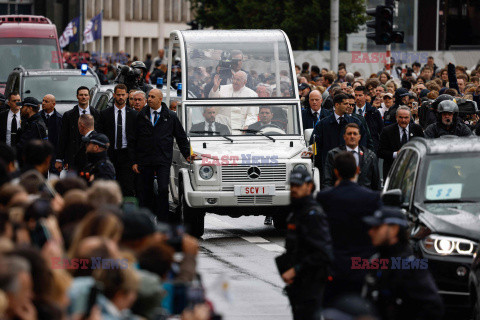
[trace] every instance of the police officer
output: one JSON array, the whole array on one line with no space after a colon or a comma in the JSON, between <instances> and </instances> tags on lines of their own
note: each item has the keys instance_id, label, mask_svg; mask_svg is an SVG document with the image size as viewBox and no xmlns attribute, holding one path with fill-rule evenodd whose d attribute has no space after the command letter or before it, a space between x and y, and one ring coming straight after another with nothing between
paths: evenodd
<instances>
[{"instance_id":1,"label":"police officer","mask_svg":"<svg viewBox=\"0 0 480 320\"><path fill-rule=\"evenodd\" d=\"M425 133L425 137L430 139L437 138L444 135L455 135L460 137L473 135L470 129L466 124L459 121L458 118L459 109L457 104L454 101L446 100L439 103L437 111L438 113L437 118L437 122L430 125L426 128Z\"/></svg>"},{"instance_id":2,"label":"police officer","mask_svg":"<svg viewBox=\"0 0 480 320\"><path fill-rule=\"evenodd\" d=\"M363 295L375 303L382 320L419 319L441 319L444 311L443 304L434 281L428 270L428 261L424 260L415 262L415 257L408 241L407 229L408 223L400 209L389 207L384 207L375 212L373 216L364 217L363 221L370 226L369 233L371 239L378 252L370 259L387 259L386 268L371 269L366 278ZM394 267L394 258L396 262Z\"/></svg>"},{"instance_id":3,"label":"police officer","mask_svg":"<svg viewBox=\"0 0 480 320\"><path fill-rule=\"evenodd\" d=\"M47 129L44 121L39 113L40 106L40 102L36 99L32 97L26 97L22 103L21 101L21 117L22 121L21 123L21 127L18 133L16 148L17 146L17 154L20 162L22 163L23 149L27 142L34 139L41 139L39 140L47 139Z\"/></svg>"},{"instance_id":4,"label":"police officer","mask_svg":"<svg viewBox=\"0 0 480 320\"><path fill-rule=\"evenodd\" d=\"M89 182L100 179L109 180L115 180L115 170L113 165L110 161L107 154L107 150L110 144L107 136L103 134L95 132L81 139L86 143L86 150L88 163L84 170L80 172L80 176L84 178Z\"/></svg>"},{"instance_id":5,"label":"police officer","mask_svg":"<svg viewBox=\"0 0 480 320\"><path fill-rule=\"evenodd\" d=\"M138 88L144 92L148 94L151 88L148 84L145 83L145 77L147 73L147 69L145 65L142 61L135 61L131 63L131 68L141 70L141 74L138 79Z\"/></svg>"},{"instance_id":6,"label":"police officer","mask_svg":"<svg viewBox=\"0 0 480 320\"><path fill-rule=\"evenodd\" d=\"M326 216L319 205L314 199L312 193L315 187L309 172L303 169L294 169L291 173L290 179L291 189L291 212L287 219L286 253L277 258L277 265L283 280L287 285L285 289L289 298L295 320L321 320L321 303L326 282L329 275L329 267L333 259L331 239Z\"/></svg>"}]
</instances>

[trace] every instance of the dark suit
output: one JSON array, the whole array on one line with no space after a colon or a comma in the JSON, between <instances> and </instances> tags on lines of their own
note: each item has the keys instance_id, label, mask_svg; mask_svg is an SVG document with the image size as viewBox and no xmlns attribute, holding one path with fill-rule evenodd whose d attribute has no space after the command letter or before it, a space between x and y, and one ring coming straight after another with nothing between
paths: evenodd
<instances>
[{"instance_id":1,"label":"dark suit","mask_svg":"<svg viewBox=\"0 0 480 320\"><path fill-rule=\"evenodd\" d=\"M388 126L384 128L380 136L380 142L378 154L378 157L384 159L383 168L383 179L385 180L392 165L394 160L393 155L394 152L398 152L402 146L400 134L399 130L399 126L395 123ZM408 141L414 137L425 137L422 128L418 125L414 123L410 122L409 127L409 136Z\"/></svg>"},{"instance_id":2,"label":"dark suit","mask_svg":"<svg viewBox=\"0 0 480 320\"><path fill-rule=\"evenodd\" d=\"M42 110L39 112L48 130L48 141L53 145L55 150L52 159L50 171L52 172L56 172L55 167L54 168L58 148L62 122L62 115L54 109L53 113L47 121L46 112Z\"/></svg>"},{"instance_id":3,"label":"dark suit","mask_svg":"<svg viewBox=\"0 0 480 320\"><path fill-rule=\"evenodd\" d=\"M122 190L122 194L129 197L135 195L135 184L134 173L132 169L133 161L128 150L128 142L133 140L135 133L135 125L137 113L134 109L125 106L125 131L127 142L127 148L119 149L115 149L116 145L116 141L115 134L116 134L115 119L118 117L117 110L113 105L101 111L96 131L103 133L107 136L110 142L110 146L108 150L108 155L115 169L116 175L116 179L119 183Z\"/></svg>"},{"instance_id":4,"label":"dark suit","mask_svg":"<svg viewBox=\"0 0 480 320\"><path fill-rule=\"evenodd\" d=\"M230 131L227 126L217 122L214 122L215 130L213 131L220 132L217 134L222 135L229 135L231 134ZM205 120L204 122L198 123L192 126L190 130L190 132L195 131L207 131L209 130L205 130ZM204 134L198 134L192 133L192 135L206 135Z\"/></svg>"},{"instance_id":5,"label":"dark suit","mask_svg":"<svg viewBox=\"0 0 480 320\"><path fill-rule=\"evenodd\" d=\"M375 252L368 234L368 226L363 223L362 218L366 216L371 216L381 206L380 193L360 186L356 183L349 181L341 181L337 187L327 189L317 194L317 200L324 210L328 218L330 230L332 238L334 255L333 276L333 282L330 282L325 293L325 298L332 301L340 295L349 292L360 294L364 279L367 270L352 270L352 257L359 257L367 259Z\"/></svg>"},{"instance_id":6,"label":"dark suit","mask_svg":"<svg viewBox=\"0 0 480 320\"><path fill-rule=\"evenodd\" d=\"M146 107L141 110L136 117L135 130L135 135L128 143L131 156L140 171L139 177L141 186L141 189L138 196L140 205L151 209L161 221L166 221L168 217L169 207L168 198L169 192L168 187L169 183L170 169L173 155L174 137L182 154L186 159L190 154L190 144L186 134L175 112L171 111L163 102L162 104L160 116L155 126L152 124L150 107ZM159 206L155 209L154 200L154 193L153 184L155 175L157 177L159 198Z\"/></svg>"},{"instance_id":7,"label":"dark suit","mask_svg":"<svg viewBox=\"0 0 480 320\"><path fill-rule=\"evenodd\" d=\"M84 171L86 168L88 164L88 157L86 153L86 146L85 142L81 141L80 146L77 152L75 153L72 165L77 171ZM94 130L87 134L89 137L92 133L93 134L97 132Z\"/></svg>"},{"instance_id":8,"label":"dark suit","mask_svg":"<svg viewBox=\"0 0 480 320\"><path fill-rule=\"evenodd\" d=\"M323 179L323 169L326 157L328 152L333 149L346 144L345 143L343 136L344 127L341 126L336 119L334 113L323 119L315 126L310 143L314 143L314 137L317 144L317 155L315 159L316 165L319 169L321 174L321 178ZM360 128L360 133L362 137L360 141L360 146L367 146L367 135L364 128L359 120L354 117L345 114L346 123L356 123Z\"/></svg>"},{"instance_id":9,"label":"dark suit","mask_svg":"<svg viewBox=\"0 0 480 320\"><path fill-rule=\"evenodd\" d=\"M362 115L365 119L369 129L371 137L372 137L374 146L373 150L376 154L378 151L379 143L380 139L380 135L384 127L384 123L381 115L379 111L368 103L366 103L365 109L365 113ZM355 107L354 113L358 114L358 107Z\"/></svg>"},{"instance_id":10,"label":"dark suit","mask_svg":"<svg viewBox=\"0 0 480 320\"><path fill-rule=\"evenodd\" d=\"M359 147L359 164L360 172L357 181L359 185L375 190L380 190L381 188L378 160L374 152L364 147ZM322 182L322 189L325 187L333 187L336 181L336 177L334 173L334 159L337 154L343 151L346 151L346 146L342 146L328 151L324 171L324 178Z\"/></svg>"},{"instance_id":11,"label":"dark suit","mask_svg":"<svg viewBox=\"0 0 480 320\"><path fill-rule=\"evenodd\" d=\"M312 110L309 108L305 108L307 109L302 110L302 118L303 130L314 128L315 125L321 120L332 114L333 113L323 108L320 109L319 119L316 119L314 115L312 114Z\"/></svg>"},{"instance_id":12,"label":"dark suit","mask_svg":"<svg viewBox=\"0 0 480 320\"><path fill-rule=\"evenodd\" d=\"M22 166L23 163L23 150L27 143L32 140L42 140L47 139L47 129L45 124L42 118L38 112L27 119L22 119L21 128L18 130L16 147L17 151L17 158Z\"/></svg>"},{"instance_id":13,"label":"dark suit","mask_svg":"<svg viewBox=\"0 0 480 320\"><path fill-rule=\"evenodd\" d=\"M8 115L9 109L0 112L0 141L6 143L7 139L6 140L7 134L7 125ZM18 116L20 116L20 113L18 113Z\"/></svg>"},{"instance_id":14,"label":"dark suit","mask_svg":"<svg viewBox=\"0 0 480 320\"><path fill-rule=\"evenodd\" d=\"M70 110L64 113L62 120L61 132L59 142L57 155L57 159L63 160L64 164L69 164L69 169L79 170L83 168L76 168L73 162L76 155L80 148L81 144L81 136L78 129L79 109L78 104ZM98 111L91 107L89 107L90 114L94 117L95 123L98 123L99 119L99 115Z\"/></svg>"}]
</instances>

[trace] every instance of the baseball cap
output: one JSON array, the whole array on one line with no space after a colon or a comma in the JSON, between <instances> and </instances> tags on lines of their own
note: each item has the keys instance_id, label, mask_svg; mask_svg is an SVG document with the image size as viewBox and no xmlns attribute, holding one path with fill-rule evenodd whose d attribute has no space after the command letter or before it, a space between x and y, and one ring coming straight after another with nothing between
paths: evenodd
<instances>
[{"instance_id":1,"label":"baseball cap","mask_svg":"<svg viewBox=\"0 0 480 320\"><path fill-rule=\"evenodd\" d=\"M121 219L124 226L126 226L122 235L122 240L130 241L139 240L156 232L157 230L155 220L152 214L148 209L142 208L138 208L133 211L128 212L121 215Z\"/></svg>"},{"instance_id":2,"label":"baseball cap","mask_svg":"<svg viewBox=\"0 0 480 320\"><path fill-rule=\"evenodd\" d=\"M302 84L299 84L298 88L299 90L303 90L310 87L309 86L309 85L305 83L300 83Z\"/></svg>"},{"instance_id":3,"label":"baseball cap","mask_svg":"<svg viewBox=\"0 0 480 320\"><path fill-rule=\"evenodd\" d=\"M400 209L393 207L389 207L385 206L374 212L374 216L368 216L363 218L363 221L368 225L372 227L381 225L386 224L391 224L398 225L402 227L407 227L408 223L404 215Z\"/></svg>"},{"instance_id":4,"label":"baseball cap","mask_svg":"<svg viewBox=\"0 0 480 320\"><path fill-rule=\"evenodd\" d=\"M312 182L312 178L309 172L306 170L302 168L297 168L299 169L294 169L291 171L290 178L290 184L301 185L308 182Z\"/></svg>"},{"instance_id":5,"label":"baseball cap","mask_svg":"<svg viewBox=\"0 0 480 320\"><path fill-rule=\"evenodd\" d=\"M21 102L21 106L25 106L38 107L40 104L40 102L36 99L33 97L27 97Z\"/></svg>"},{"instance_id":6,"label":"baseball cap","mask_svg":"<svg viewBox=\"0 0 480 320\"><path fill-rule=\"evenodd\" d=\"M383 97L387 96L391 98L393 98L393 94L389 92L388 92L384 94Z\"/></svg>"},{"instance_id":7,"label":"baseball cap","mask_svg":"<svg viewBox=\"0 0 480 320\"><path fill-rule=\"evenodd\" d=\"M107 136L103 134L99 133L92 133L87 137L83 137L82 140L83 142L88 143L93 143L99 146L104 148L108 148L109 144L109 140Z\"/></svg>"},{"instance_id":8,"label":"baseball cap","mask_svg":"<svg viewBox=\"0 0 480 320\"><path fill-rule=\"evenodd\" d=\"M399 88L396 90L396 94L401 97L407 96L408 94L408 90L405 88Z\"/></svg>"}]
</instances>

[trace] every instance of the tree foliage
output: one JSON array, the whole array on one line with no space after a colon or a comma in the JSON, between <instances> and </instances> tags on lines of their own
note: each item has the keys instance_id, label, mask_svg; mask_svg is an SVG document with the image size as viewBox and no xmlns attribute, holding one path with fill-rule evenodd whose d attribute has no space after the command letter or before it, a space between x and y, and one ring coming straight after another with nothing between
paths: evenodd
<instances>
[{"instance_id":1,"label":"tree foliage","mask_svg":"<svg viewBox=\"0 0 480 320\"><path fill-rule=\"evenodd\" d=\"M330 0L200 0L191 0L196 19L203 27L212 27L216 29L282 29L287 33L294 50L322 49L323 40L329 39L330 29ZM353 0L341 0L340 5L340 38L342 43L348 33L356 32L359 26L366 22L365 8L363 1Z\"/></svg>"}]
</instances>

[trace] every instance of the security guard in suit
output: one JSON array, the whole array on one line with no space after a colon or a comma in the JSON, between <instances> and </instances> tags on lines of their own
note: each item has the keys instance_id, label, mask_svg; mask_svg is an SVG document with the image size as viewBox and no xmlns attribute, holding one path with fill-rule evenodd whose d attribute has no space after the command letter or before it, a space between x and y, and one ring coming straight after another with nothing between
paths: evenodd
<instances>
[{"instance_id":1,"label":"security guard in suit","mask_svg":"<svg viewBox=\"0 0 480 320\"><path fill-rule=\"evenodd\" d=\"M101 179L106 180L115 180L115 169L108 157L107 150L110 144L107 136L103 134L94 132L88 136L81 138L86 145L86 150L88 162L87 166L78 174L89 182Z\"/></svg>"},{"instance_id":2,"label":"security guard in suit","mask_svg":"<svg viewBox=\"0 0 480 320\"><path fill-rule=\"evenodd\" d=\"M321 320L321 305L323 297L323 293L329 274L330 265L333 259L331 239L327 219L322 209L314 199L312 193L315 187L310 173L303 169L294 169L290 175L291 193L291 212L287 219L286 253L276 258L277 266L283 280L287 285L285 290L289 298L295 320Z\"/></svg>"}]
</instances>

